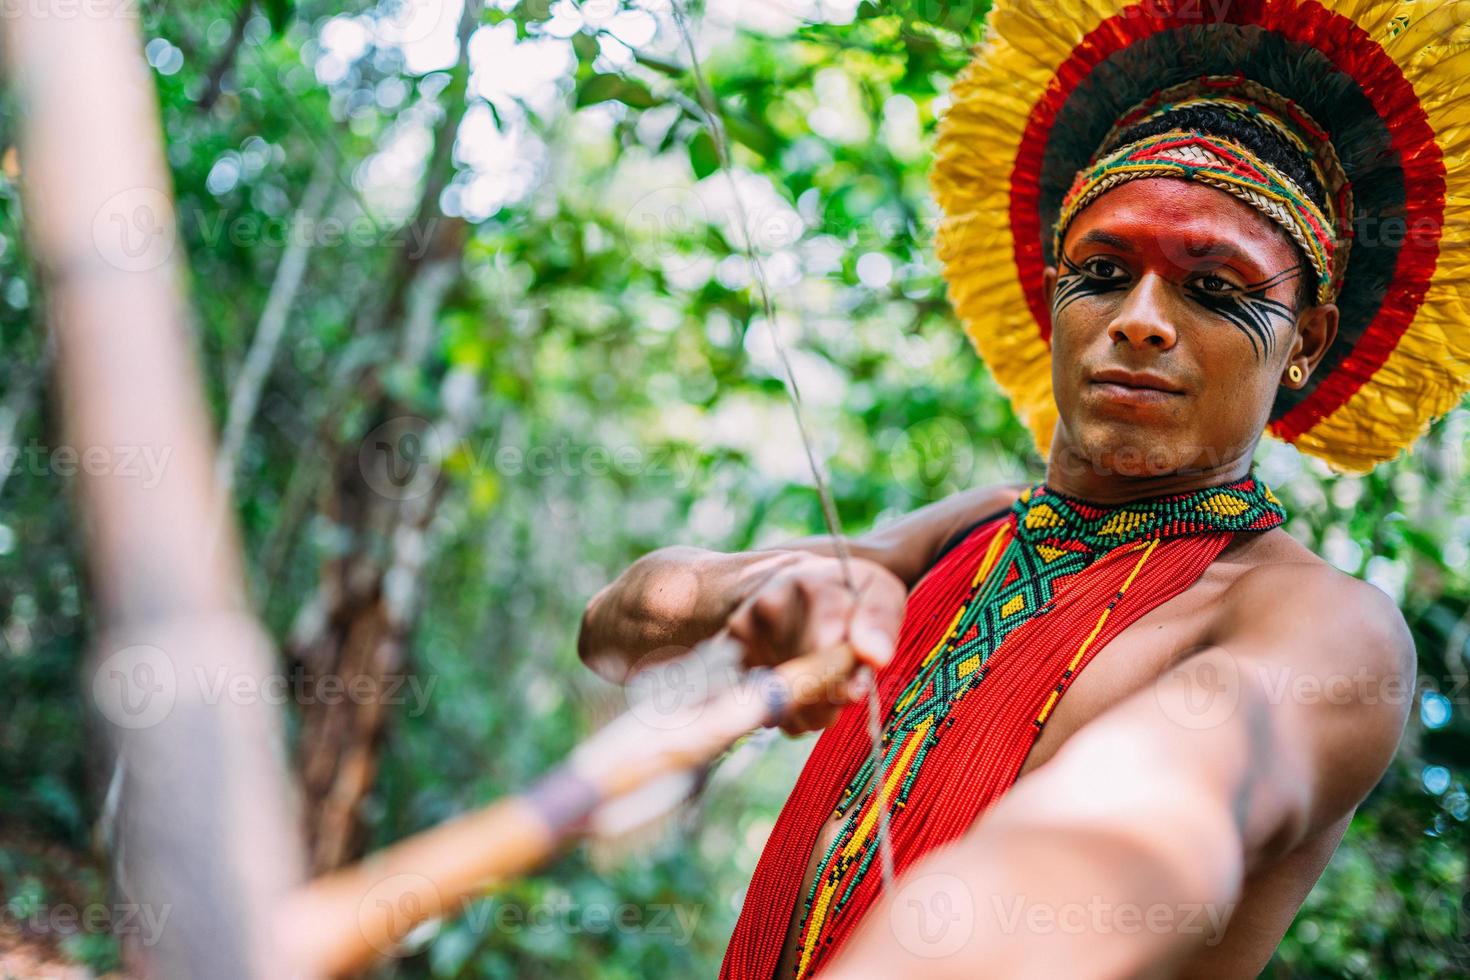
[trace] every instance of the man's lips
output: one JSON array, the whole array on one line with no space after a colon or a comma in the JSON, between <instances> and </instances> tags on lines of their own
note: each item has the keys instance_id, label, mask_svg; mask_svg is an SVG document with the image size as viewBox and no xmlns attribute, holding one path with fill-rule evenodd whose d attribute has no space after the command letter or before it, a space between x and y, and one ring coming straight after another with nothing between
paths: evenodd
<instances>
[{"instance_id":1,"label":"man's lips","mask_svg":"<svg viewBox=\"0 0 1470 980\"><path fill-rule=\"evenodd\" d=\"M1163 403L1183 394L1183 388L1162 376L1146 372L1132 372L1119 369L1107 369L1090 374L1088 386L1109 400L1138 405L1151 405Z\"/></svg>"}]
</instances>

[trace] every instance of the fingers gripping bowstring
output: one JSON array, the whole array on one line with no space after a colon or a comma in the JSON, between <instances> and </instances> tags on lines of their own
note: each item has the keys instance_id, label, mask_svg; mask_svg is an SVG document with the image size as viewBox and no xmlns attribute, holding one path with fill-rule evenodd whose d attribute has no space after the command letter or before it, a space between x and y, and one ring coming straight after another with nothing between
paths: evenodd
<instances>
[{"instance_id":1,"label":"fingers gripping bowstring","mask_svg":"<svg viewBox=\"0 0 1470 980\"><path fill-rule=\"evenodd\" d=\"M806 421L799 387L788 353L777 328L772 297L764 267L754 247L752 230L732 167L728 143L715 96L706 79L683 8L676 0L671 3L672 17L688 55L702 113L716 153L719 168L728 183L735 212L740 244L754 281L769 335L783 373L783 382L820 505L825 526L833 545L847 590L856 598L859 593L851 567L850 548L841 530L834 501L812 443ZM870 667L861 664L857 672L858 682L867 688L867 724L876 789L874 805L878 808L878 842L885 890L893 885L894 871L889 835L886 779L884 774L881 725L877 686Z\"/></svg>"}]
</instances>

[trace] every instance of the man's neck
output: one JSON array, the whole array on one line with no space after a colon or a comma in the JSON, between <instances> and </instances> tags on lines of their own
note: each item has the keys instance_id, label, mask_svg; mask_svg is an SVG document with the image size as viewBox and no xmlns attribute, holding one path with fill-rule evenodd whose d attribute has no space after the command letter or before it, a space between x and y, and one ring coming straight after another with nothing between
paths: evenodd
<instances>
[{"instance_id":1,"label":"man's neck","mask_svg":"<svg viewBox=\"0 0 1470 980\"><path fill-rule=\"evenodd\" d=\"M1151 497L1188 492L1241 480L1250 473L1254 446L1242 454L1212 465L1156 474L1128 475L1097 465L1059 440L1052 450L1046 473L1046 482L1049 487L1064 494L1099 504L1114 505Z\"/></svg>"}]
</instances>

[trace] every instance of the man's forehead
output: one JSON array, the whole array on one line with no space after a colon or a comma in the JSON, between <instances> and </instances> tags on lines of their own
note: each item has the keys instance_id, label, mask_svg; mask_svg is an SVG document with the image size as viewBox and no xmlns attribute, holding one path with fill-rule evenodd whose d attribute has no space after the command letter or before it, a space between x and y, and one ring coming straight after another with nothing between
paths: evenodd
<instances>
[{"instance_id":1,"label":"man's forehead","mask_svg":"<svg viewBox=\"0 0 1470 980\"><path fill-rule=\"evenodd\" d=\"M1101 195L1081 212L1067 231L1067 248L1099 246L1131 254L1160 249L1179 264L1215 263L1241 261L1260 269L1291 263L1294 257L1288 236L1262 215L1224 191L1177 179L1145 179L1127 182Z\"/></svg>"},{"instance_id":2,"label":"man's forehead","mask_svg":"<svg viewBox=\"0 0 1470 980\"><path fill-rule=\"evenodd\" d=\"M1128 228L1125 221L1119 231L1110 230L1104 225L1091 228L1075 237L1074 247L1098 246L1127 254L1136 254L1147 250L1150 245L1159 245L1172 256L1221 262L1243 259L1255 263L1254 250L1235 241L1214 235L1207 229L1196 232L1189 229L1163 228L1145 228L1140 235L1137 228Z\"/></svg>"}]
</instances>

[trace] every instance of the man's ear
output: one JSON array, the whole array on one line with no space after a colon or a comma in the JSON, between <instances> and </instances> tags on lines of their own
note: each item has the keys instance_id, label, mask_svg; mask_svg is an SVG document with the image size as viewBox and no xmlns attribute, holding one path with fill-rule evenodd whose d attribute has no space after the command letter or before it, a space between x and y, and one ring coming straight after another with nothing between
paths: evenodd
<instances>
[{"instance_id":1,"label":"man's ear","mask_svg":"<svg viewBox=\"0 0 1470 980\"><path fill-rule=\"evenodd\" d=\"M1294 389L1303 387L1332 344L1337 334L1339 318L1339 311L1335 304L1329 303L1310 307L1299 315L1291 348L1284 366L1281 385ZM1291 376L1293 365L1299 369L1299 380L1293 380Z\"/></svg>"},{"instance_id":2,"label":"man's ear","mask_svg":"<svg viewBox=\"0 0 1470 980\"><path fill-rule=\"evenodd\" d=\"M1044 268L1043 275L1043 284L1045 305L1049 309L1052 307L1056 283L1057 283L1057 268L1053 265L1049 265Z\"/></svg>"}]
</instances>

